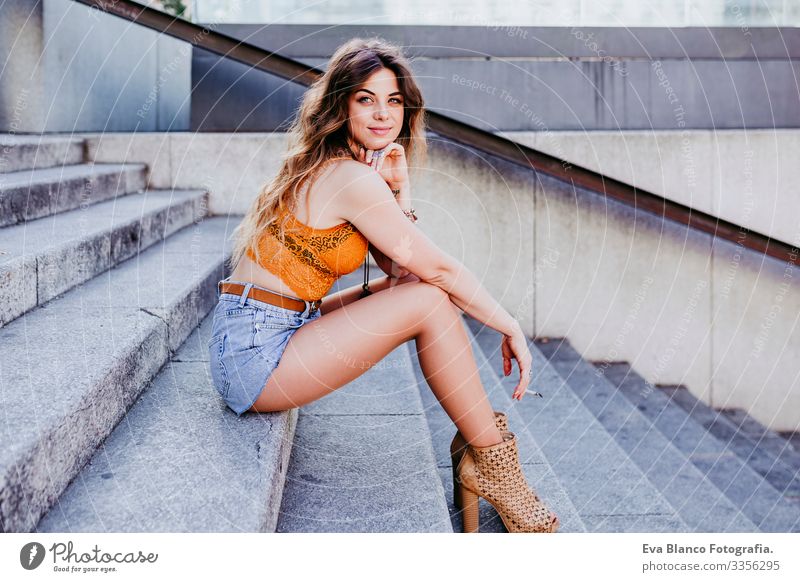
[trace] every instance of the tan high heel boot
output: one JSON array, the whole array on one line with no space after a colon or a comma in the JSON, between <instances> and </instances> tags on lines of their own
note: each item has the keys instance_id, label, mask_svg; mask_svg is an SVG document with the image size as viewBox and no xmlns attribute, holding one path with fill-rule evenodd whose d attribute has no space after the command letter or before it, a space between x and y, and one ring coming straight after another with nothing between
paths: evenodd
<instances>
[{"instance_id":1,"label":"tan high heel boot","mask_svg":"<svg viewBox=\"0 0 800 582\"><path fill-rule=\"evenodd\" d=\"M462 505L460 491L456 486L456 479L457 475L456 470L461 458L466 450L467 443L459 431L457 431L450 445L451 463L454 487L454 504L457 509L461 509ZM495 424L501 432L508 430L507 417L505 413L500 411L494 411L495 419Z\"/></svg>"},{"instance_id":2,"label":"tan high heel boot","mask_svg":"<svg viewBox=\"0 0 800 582\"><path fill-rule=\"evenodd\" d=\"M516 436L511 431L503 431L503 442L485 447L474 447L468 444L458 466L455 486L460 489L463 505L463 533L477 533L479 529L479 498L482 497L496 509L508 532L555 532L561 524L558 517L550 511L529 486L520 467Z\"/></svg>"}]
</instances>

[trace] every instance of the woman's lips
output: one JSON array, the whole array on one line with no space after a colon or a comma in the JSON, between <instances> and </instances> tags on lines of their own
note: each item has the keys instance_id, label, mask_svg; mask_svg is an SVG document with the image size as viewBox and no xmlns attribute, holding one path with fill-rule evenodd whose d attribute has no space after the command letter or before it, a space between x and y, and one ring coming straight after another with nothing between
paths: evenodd
<instances>
[{"instance_id":1,"label":"woman's lips","mask_svg":"<svg viewBox=\"0 0 800 582\"><path fill-rule=\"evenodd\" d=\"M384 136L389 133L390 129L382 129L368 128L376 135Z\"/></svg>"}]
</instances>

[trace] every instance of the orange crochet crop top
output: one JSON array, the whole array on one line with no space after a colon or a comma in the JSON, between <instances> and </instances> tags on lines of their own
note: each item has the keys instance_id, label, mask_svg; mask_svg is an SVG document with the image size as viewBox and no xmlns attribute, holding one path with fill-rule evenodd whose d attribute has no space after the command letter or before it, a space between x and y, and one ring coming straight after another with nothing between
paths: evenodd
<instances>
[{"instance_id":1,"label":"orange crochet crop top","mask_svg":"<svg viewBox=\"0 0 800 582\"><path fill-rule=\"evenodd\" d=\"M278 221L273 221L267 228L267 232L259 241L259 249L262 261L261 266L281 278L295 293L297 297L310 301L323 298L338 278L357 269L366 256L369 244L366 238L349 222L322 229L314 229L298 221L291 212L287 211L288 217L285 232L285 244L280 243ZM248 248L247 255L255 262L255 254L252 248Z\"/></svg>"}]
</instances>

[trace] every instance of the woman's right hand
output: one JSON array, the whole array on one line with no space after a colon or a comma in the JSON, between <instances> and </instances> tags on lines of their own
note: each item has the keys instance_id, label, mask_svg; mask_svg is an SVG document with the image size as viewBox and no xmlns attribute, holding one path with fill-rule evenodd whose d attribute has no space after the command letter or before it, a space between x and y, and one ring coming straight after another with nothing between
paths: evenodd
<instances>
[{"instance_id":1,"label":"woman's right hand","mask_svg":"<svg viewBox=\"0 0 800 582\"><path fill-rule=\"evenodd\" d=\"M359 148L358 160L376 170L381 176L391 189L395 189L399 188L404 184L408 184L408 171L404 148L399 144L393 142L380 150L370 150L360 143Z\"/></svg>"},{"instance_id":2,"label":"woman's right hand","mask_svg":"<svg viewBox=\"0 0 800 582\"><path fill-rule=\"evenodd\" d=\"M524 396L532 376L530 371L532 370L532 356L528 347L529 346L520 326L516 330L510 335L503 335L501 346L503 362L503 366L504 376L509 376L513 369L511 360L516 358L520 371L520 379L514 390L512 397L519 400Z\"/></svg>"}]
</instances>

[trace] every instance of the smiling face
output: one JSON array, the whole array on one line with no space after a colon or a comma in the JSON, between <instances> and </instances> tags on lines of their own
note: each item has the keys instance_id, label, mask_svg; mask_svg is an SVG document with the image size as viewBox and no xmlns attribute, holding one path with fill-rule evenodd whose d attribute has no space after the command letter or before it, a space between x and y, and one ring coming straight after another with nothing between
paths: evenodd
<instances>
[{"instance_id":1,"label":"smiling face","mask_svg":"<svg viewBox=\"0 0 800 582\"><path fill-rule=\"evenodd\" d=\"M368 149L377 150L385 147L396 140L402 129L404 117L404 98L401 92L395 75L390 69L382 68L371 75L364 84L352 93L348 98L349 120L349 137L353 151L358 153L358 144L362 144Z\"/></svg>"}]
</instances>

